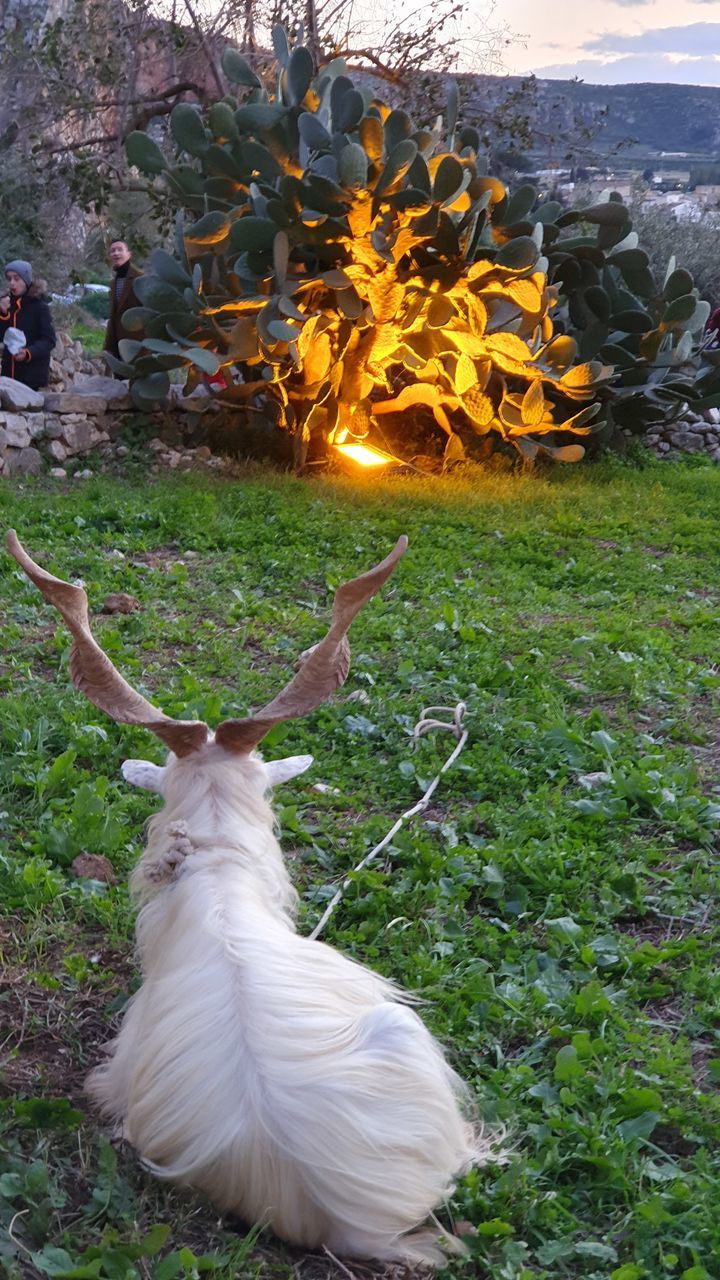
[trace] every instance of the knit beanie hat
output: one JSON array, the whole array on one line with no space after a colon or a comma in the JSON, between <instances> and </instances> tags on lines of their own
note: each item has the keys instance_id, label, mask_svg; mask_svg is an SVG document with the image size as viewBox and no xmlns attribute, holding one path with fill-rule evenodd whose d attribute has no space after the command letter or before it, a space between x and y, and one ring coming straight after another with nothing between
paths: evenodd
<instances>
[{"instance_id":1,"label":"knit beanie hat","mask_svg":"<svg viewBox=\"0 0 720 1280\"><path fill-rule=\"evenodd\" d=\"M8 272L12 271L19 275L28 288L33 280L33 272L31 263L24 260L14 260L6 264L4 269L6 277Z\"/></svg>"}]
</instances>

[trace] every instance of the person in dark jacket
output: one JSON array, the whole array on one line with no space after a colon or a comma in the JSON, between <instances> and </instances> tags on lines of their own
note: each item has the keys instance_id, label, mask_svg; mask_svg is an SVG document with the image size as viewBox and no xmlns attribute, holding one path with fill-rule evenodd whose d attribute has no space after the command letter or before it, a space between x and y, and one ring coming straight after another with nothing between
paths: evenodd
<instances>
[{"instance_id":1,"label":"person in dark jacket","mask_svg":"<svg viewBox=\"0 0 720 1280\"><path fill-rule=\"evenodd\" d=\"M110 286L109 309L109 317L106 330L104 350L119 358L118 342L124 338L137 339L143 337L142 332L135 330L125 330L123 323L123 315L130 309L142 305L134 292L133 282L142 275L141 271L132 265L132 256L127 244L124 240L115 240L111 242L108 256L114 271L114 276Z\"/></svg>"},{"instance_id":2,"label":"person in dark jacket","mask_svg":"<svg viewBox=\"0 0 720 1280\"><path fill-rule=\"evenodd\" d=\"M6 340L0 370L3 376L10 377L35 390L47 386L51 353L56 341L50 310L39 289L33 281L32 265L24 260L13 260L5 266L5 288L0 286L0 340ZM11 337L16 340L16 331L23 335L24 345L11 350Z\"/></svg>"}]
</instances>

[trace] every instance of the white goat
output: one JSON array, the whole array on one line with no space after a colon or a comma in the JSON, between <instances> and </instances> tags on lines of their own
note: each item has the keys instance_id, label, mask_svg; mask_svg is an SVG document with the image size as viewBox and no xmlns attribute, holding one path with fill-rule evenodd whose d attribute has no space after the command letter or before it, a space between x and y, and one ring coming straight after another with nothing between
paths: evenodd
<instances>
[{"instance_id":1,"label":"white goat","mask_svg":"<svg viewBox=\"0 0 720 1280\"><path fill-rule=\"evenodd\" d=\"M165 767L131 759L122 766L125 779L162 795L165 808L150 821L147 848L132 876L132 890L141 904L137 928L143 983L126 1012L107 1062L91 1073L87 1088L105 1114L120 1122L129 1140L156 1175L204 1190L216 1205L254 1223L268 1223L285 1241L308 1248L325 1246L335 1254L434 1264L462 1246L423 1224L463 1171L490 1153L469 1121L466 1090L401 990L324 944L297 935L294 922L296 899L274 832L268 789L310 767L312 756L264 763L252 750L274 722L309 711L346 678L349 660L346 632L354 616L387 578L406 548L406 539L376 568L338 590L330 630L283 692L254 717L222 723L213 735L203 723L171 721L128 686L90 635L85 591L53 577L32 561L11 531L7 545L25 572L62 614L74 637L70 669L78 688L116 720L148 726L173 748Z\"/></svg>"}]
</instances>

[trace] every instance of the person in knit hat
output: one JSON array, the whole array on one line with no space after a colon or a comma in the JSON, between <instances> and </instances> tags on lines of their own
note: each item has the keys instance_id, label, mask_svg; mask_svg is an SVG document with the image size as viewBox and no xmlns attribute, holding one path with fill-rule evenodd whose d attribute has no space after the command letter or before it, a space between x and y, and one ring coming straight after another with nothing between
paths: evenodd
<instances>
[{"instance_id":1,"label":"person in knit hat","mask_svg":"<svg viewBox=\"0 0 720 1280\"><path fill-rule=\"evenodd\" d=\"M49 308L33 279L32 265L26 260L16 259L4 266L5 284L0 286L0 338L4 343L0 372L4 376L13 378L36 390L47 385L51 352L56 342L56 337Z\"/></svg>"}]
</instances>

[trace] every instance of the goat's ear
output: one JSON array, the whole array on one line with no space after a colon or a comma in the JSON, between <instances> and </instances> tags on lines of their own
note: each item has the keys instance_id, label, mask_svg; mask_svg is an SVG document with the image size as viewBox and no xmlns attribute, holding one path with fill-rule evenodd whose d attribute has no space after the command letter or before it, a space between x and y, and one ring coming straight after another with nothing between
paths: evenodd
<instances>
[{"instance_id":1,"label":"goat's ear","mask_svg":"<svg viewBox=\"0 0 720 1280\"><path fill-rule=\"evenodd\" d=\"M130 759L123 762L121 771L126 781L138 787L155 793L162 794L163 784L166 768L147 761L135 759Z\"/></svg>"},{"instance_id":2,"label":"goat's ear","mask_svg":"<svg viewBox=\"0 0 720 1280\"><path fill-rule=\"evenodd\" d=\"M298 755L283 759L265 762L269 783L273 786L287 781L303 773L310 768L314 761L314 757L310 755Z\"/></svg>"}]
</instances>

